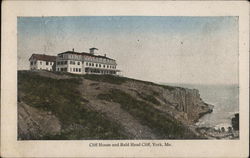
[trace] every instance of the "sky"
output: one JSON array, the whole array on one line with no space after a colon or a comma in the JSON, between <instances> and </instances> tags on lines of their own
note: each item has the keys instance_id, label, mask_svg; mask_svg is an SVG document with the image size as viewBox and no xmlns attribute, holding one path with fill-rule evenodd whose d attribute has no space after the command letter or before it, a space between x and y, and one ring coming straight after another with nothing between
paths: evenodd
<instances>
[{"instance_id":1,"label":"sky","mask_svg":"<svg viewBox=\"0 0 250 158\"><path fill-rule=\"evenodd\" d=\"M81 16L77 17L18 17L17 22L17 44L18 66L19 70L29 69L29 64L28 60L32 53L53 55L73 49L77 52L88 52L90 47L95 47L99 49L97 54L101 55L106 54L111 58L116 59L118 66L117 68L121 70L123 76L160 83L202 84L238 84L238 17L195 17L153 16Z\"/></svg>"}]
</instances>

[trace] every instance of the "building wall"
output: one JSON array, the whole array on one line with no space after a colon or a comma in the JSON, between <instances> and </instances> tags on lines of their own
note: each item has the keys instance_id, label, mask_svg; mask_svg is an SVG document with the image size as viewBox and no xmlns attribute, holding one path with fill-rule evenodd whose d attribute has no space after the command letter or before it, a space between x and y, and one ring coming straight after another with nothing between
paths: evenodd
<instances>
[{"instance_id":1,"label":"building wall","mask_svg":"<svg viewBox=\"0 0 250 158\"><path fill-rule=\"evenodd\" d=\"M77 74L116 74L116 68L117 64L116 64L115 60L108 59L104 58L100 58L96 57L86 56L74 54L60 54L57 56L56 63L56 71L60 71L72 73Z\"/></svg>"},{"instance_id":2,"label":"building wall","mask_svg":"<svg viewBox=\"0 0 250 158\"><path fill-rule=\"evenodd\" d=\"M30 70L37 70L37 64L36 60L30 60Z\"/></svg>"},{"instance_id":3,"label":"building wall","mask_svg":"<svg viewBox=\"0 0 250 158\"><path fill-rule=\"evenodd\" d=\"M91 62L86 61L85 63L85 67L92 67L104 69L109 70L115 70L116 68L116 64L105 63Z\"/></svg>"},{"instance_id":4,"label":"building wall","mask_svg":"<svg viewBox=\"0 0 250 158\"><path fill-rule=\"evenodd\" d=\"M84 74L85 73L84 70L83 64L84 65L82 61L78 61L70 60L69 63L68 68L68 72L76 74Z\"/></svg>"},{"instance_id":5,"label":"building wall","mask_svg":"<svg viewBox=\"0 0 250 158\"><path fill-rule=\"evenodd\" d=\"M31 60L30 61L30 69L33 70L44 70L53 71L53 68L54 62L45 61L33 59Z\"/></svg>"},{"instance_id":6,"label":"building wall","mask_svg":"<svg viewBox=\"0 0 250 158\"><path fill-rule=\"evenodd\" d=\"M66 60L62 58L58 58L56 62L56 71L71 72L69 73L80 74L84 74L83 62L78 60L77 61L73 60Z\"/></svg>"}]
</instances>

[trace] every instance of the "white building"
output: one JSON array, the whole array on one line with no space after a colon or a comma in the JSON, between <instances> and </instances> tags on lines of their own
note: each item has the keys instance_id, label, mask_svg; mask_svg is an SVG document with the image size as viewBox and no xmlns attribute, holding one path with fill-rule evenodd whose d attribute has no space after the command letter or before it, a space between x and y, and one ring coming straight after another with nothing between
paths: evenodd
<instances>
[{"instance_id":1,"label":"white building","mask_svg":"<svg viewBox=\"0 0 250 158\"><path fill-rule=\"evenodd\" d=\"M43 54L31 54L33 55L29 58L30 64L30 70L43 70L54 71L56 66L55 67L56 56L52 56Z\"/></svg>"},{"instance_id":2,"label":"white building","mask_svg":"<svg viewBox=\"0 0 250 158\"><path fill-rule=\"evenodd\" d=\"M89 53L83 52L75 52L73 48L73 51L69 51L58 54L57 58L56 59L56 71L69 72L69 73L80 74L110 74L115 75L116 73L120 71L116 69L117 65L115 60L110 58L106 57L106 55L103 56L99 55L95 55L95 50L99 50L96 48L90 48L90 52Z\"/></svg>"}]
</instances>

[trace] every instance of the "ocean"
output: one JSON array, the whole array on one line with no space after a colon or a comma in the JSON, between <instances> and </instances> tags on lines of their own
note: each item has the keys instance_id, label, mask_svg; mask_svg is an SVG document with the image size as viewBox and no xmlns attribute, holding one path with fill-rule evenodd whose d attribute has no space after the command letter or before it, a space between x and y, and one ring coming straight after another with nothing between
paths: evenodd
<instances>
[{"instance_id":1,"label":"ocean","mask_svg":"<svg viewBox=\"0 0 250 158\"><path fill-rule=\"evenodd\" d=\"M238 85L205 85L183 84L165 84L167 85L171 85L188 88L193 89L198 89L201 97L204 102L214 105L214 107L213 112L202 117L196 124L197 126L202 127L209 127L218 128L225 127L226 130L230 125L231 127L231 118L235 116L234 115L235 113L239 113L239 89Z\"/></svg>"}]
</instances>

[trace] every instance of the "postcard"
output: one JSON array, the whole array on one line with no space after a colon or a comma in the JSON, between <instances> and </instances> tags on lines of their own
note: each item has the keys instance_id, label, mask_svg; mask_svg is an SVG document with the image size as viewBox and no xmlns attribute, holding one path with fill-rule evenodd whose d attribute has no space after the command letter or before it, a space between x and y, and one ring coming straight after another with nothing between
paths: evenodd
<instances>
[{"instance_id":1,"label":"postcard","mask_svg":"<svg viewBox=\"0 0 250 158\"><path fill-rule=\"evenodd\" d=\"M208 1L204 2L198 1L95 1L28 1L22 2L12 1L3 3L1 86L1 157L8 157L229 157L247 157L249 153L248 147L249 143L249 81L249 9L245 1Z\"/></svg>"}]
</instances>

